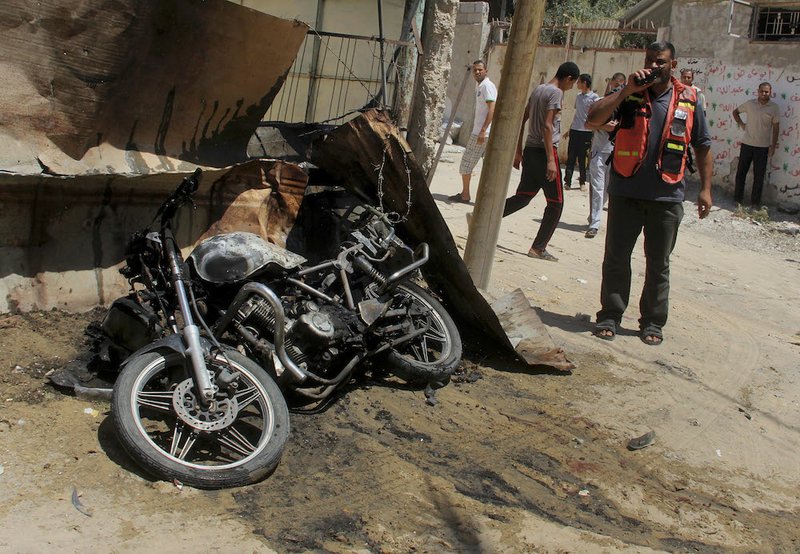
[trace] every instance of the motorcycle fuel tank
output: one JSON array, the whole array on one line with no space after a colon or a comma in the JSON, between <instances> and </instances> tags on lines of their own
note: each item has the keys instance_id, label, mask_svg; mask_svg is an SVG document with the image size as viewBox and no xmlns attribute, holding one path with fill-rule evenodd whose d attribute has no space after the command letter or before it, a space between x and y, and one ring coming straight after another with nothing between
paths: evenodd
<instances>
[{"instance_id":1,"label":"motorcycle fuel tank","mask_svg":"<svg viewBox=\"0 0 800 554\"><path fill-rule=\"evenodd\" d=\"M263 272L290 270L306 262L305 258L266 241L255 233L241 232L233 232L210 237L199 244L190 255L189 259L200 277L207 282L216 283L233 283Z\"/></svg>"}]
</instances>

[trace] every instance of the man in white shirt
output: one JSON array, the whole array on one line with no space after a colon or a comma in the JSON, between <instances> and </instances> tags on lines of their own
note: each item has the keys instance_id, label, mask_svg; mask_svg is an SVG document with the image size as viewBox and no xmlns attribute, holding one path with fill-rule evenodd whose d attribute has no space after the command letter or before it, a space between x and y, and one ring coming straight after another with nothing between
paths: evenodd
<instances>
[{"instance_id":1,"label":"man in white shirt","mask_svg":"<svg viewBox=\"0 0 800 554\"><path fill-rule=\"evenodd\" d=\"M571 188L571 182L576 160L579 168L579 185L581 191L585 191L587 176L588 155L592 138L592 129L585 127L589 108L600 97L591 89L592 83L592 77L588 74L581 74L577 82L577 87L580 91L575 100L575 114L570 129L564 136L569 139L567 160L565 167L564 188L568 190Z\"/></svg>"},{"instance_id":2,"label":"man in white shirt","mask_svg":"<svg viewBox=\"0 0 800 554\"><path fill-rule=\"evenodd\" d=\"M462 178L462 191L449 197L450 201L468 203L471 201L470 186L472 172L479 161L484 155L494 113L497 96L497 89L487 76L486 65L482 60L476 60L472 65L472 73L476 83L475 117L471 135L462 157L459 171Z\"/></svg>"},{"instance_id":3,"label":"man in white shirt","mask_svg":"<svg viewBox=\"0 0 800 554\"><path fill-rule=\"evenodd\" d=\"M771 84L765 81L759 85L757 100L750 100L733 110L733 117L738 125L745 132L742 141L735 182L734 200L738 203L743 203L745 180L752 162L754 169L753 185L751 195L751 205L760 207L764 179L768 163L774 152L779 137L779 118L780 112L777 104L771 101L772 89ZM741 114L746 114L746 122L741 119Z\"/></svg>"}]
</instances>

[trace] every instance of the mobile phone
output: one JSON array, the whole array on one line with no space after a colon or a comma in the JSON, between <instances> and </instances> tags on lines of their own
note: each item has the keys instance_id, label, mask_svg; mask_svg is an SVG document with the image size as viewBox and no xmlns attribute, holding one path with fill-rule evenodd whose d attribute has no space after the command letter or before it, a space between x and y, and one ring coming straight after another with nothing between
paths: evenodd
<instances>
[{"instance_id":1,"label":"mobile phone","mask_svg":"<svg viewBox=\"0 0 800 554\"><path fill-rule=\"evenodd\" d=\"M653 82L660 77L660 70L656 69L651 71L644 79L637 77L634 78L634 81L637 86L642 86Z\"/></svg>"}]
</instances>

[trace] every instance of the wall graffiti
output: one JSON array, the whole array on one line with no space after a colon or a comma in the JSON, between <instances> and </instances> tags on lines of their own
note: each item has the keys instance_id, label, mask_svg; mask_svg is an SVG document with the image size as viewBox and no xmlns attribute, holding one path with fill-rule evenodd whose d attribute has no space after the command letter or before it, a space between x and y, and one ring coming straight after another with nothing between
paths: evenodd
<instances>
[{"instance_id":1,"label":"wall graffiti","mask_svg":"<svg viewBox=\"0 0 800 554\"><path fill-rule=\"evenodd\" d=\"M714 182L723 184L726 189L733 189L742 133L732 117L733 110L748 100L756 98L758 86L763 81L771 82L773 88L773 101L778 104L781 113L779 143L768 169L768 180L764 192L764 200L768 202L779 202L800 203L800 77L796 70L770 66L742 66L717 59L705 58L690 58L680 60L679 67L687 67L695 70L695 84L702 89L707 101L707 115L712 137L712 152L714 159ZM752 176L751 172L745 195L747 199Z\"/></svg>"}]
</instances>

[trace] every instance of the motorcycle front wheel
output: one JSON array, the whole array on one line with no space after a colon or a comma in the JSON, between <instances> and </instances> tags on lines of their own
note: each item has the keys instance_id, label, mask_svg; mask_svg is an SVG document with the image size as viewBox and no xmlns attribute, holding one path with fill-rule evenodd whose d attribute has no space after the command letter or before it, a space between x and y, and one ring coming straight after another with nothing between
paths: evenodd
<instances>
[{"instance_id":1,"label":"motorcycle front wheel","mask_svg":"<svg viewBox=\"0 0 800 554\"><path fill-rule=\"evenodd\" d=\"M289 412L281 391L269 375L255 363L237 352L230 351L206 361L208 369L214 379L224 370L238 376L235 387L228 387L230 393L217 392L214 407L204 406L198 402L188 360L177 354L146 353L136 357L127 364L116 381L112 399L112 414L118 437L126 451L143 469L157 477L204 489L214 489L241 486L259 481L273 471L278 463L289 435Z\"/></svg>"},{"instance_id":2,"label":"motorcycle front wheel","mask_svg":"<svg viewBox=\"0 0 800 554\"><path fill-rule=\"evenodd\" d=\"M397 286L392 296L392 307L407 306L414 329L428 329L424 333L409 341L401 344L391 350L388 359L396 375L408 381L419 382L446 382L461 362L462 348L461 339L455 324L442 305L426 291L413 283L405 283Z\"/></svg>"}]
</instances>

